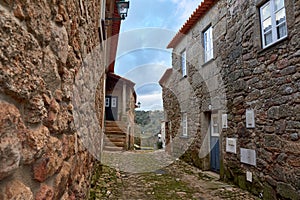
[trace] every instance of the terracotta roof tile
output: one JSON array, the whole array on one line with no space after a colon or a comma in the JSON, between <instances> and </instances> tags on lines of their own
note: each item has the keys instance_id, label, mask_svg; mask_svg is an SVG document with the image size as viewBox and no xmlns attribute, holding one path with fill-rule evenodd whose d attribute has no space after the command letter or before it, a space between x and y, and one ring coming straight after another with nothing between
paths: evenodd
<instances>
[{"instance_id":1,"label":"terracotta roof tile","mask_svg":"<svg viewBox=\"0 0 300 200\"><path fill-rule=\"evenodd\" d=\"M185 23L178 32L168 45L167 48L173 48L180 42L184 35L188 33L190 30L198 21L214 4L217 0L204 0L196 9Z\"/></svg>"}]
</instances>

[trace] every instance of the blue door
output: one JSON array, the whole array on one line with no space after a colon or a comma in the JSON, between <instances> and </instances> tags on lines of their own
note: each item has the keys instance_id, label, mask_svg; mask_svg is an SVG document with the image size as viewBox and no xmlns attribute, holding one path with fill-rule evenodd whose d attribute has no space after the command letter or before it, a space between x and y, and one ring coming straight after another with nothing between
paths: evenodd
<instances>
[{"instance_id":1,"label":"blue door","mask_svg":"<svg viewBox=\"0 0 300 200\"><path fill-rule=\"evenodd\" d=\"M214 114L211 117L211 123L210 146L211 151L210 156L210 166L212 171L219 172L220 170L220 152L219 135L220 137L219 129L220 131L219 124L218 115Z\"/></svg>"},{"instance_id":2,"label":"blue door","mask_svg":"<svg viewBox=\"0 0 300 200\"><path fill-rule=\"evenodd\" d=\"M219 142L219 138L217 137L211 137L211 155L210 160L211 170L217 172L221 171L220 170L220 159L219 152L220 154Z\"/></svg>"}]
</instances>

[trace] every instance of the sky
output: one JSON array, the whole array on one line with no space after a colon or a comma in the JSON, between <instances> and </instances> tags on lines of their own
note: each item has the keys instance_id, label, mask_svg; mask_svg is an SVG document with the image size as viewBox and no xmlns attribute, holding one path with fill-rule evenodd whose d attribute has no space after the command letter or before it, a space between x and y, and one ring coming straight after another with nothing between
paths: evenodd
<instances>
[{"instance_id":1,"label":"sky","mask_svg":"<svg viewBox=\"0 0 300 200\"><path fill-rule=\"evenodd\" d=\"M137 94L137 102L141 102L141 106L140 110L162 110L162 91L158 82L166 70L171 67L171 49L166 49L169 43L185 22L201 2L201 0L130 0L130 5L127 18L122 21L116 60L115 73L124 77L136 83L135 90Z\"/></svg>"}]
</instances>

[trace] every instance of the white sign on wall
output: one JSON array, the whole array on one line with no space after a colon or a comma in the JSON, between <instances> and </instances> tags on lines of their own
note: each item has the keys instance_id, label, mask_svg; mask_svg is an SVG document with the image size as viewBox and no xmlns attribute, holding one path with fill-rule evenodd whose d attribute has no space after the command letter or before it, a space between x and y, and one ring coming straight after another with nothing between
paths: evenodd
<instances>
[{"instance_id":1,"label":"white sign on wall","mask_svg":"<svg viewBox=\"0 0 300 200\"><path fill-rule=\"evenodd\" d=\"M228 128L227 118L227 114L222 114L222 128Z\"/></svg>"},{"instance_id":2,"label":"white sign on wall","mask_svg":"<svg viewBox=\"0 0 300 200\"><path fill-rule=\"evenodd\" d=\"M252 182L252 172L247 171L246 174L246 180L250 182Z\"/></svg>"},{"instance_id":3,"label":"white sign on wall","mask_svg":"<svg viewBox=\"0 0 300 200\"><path fill-rule=\"evenodd\" d=\"M226 138L226 152L228 152L236 154L237 144L236 146L237 142L237 139L235 138Z\"/></svg>"},{"instance_id":4,"label":"white sign on wall","mask_svg":"<svg viewBox=\"0 0 300 200\"><path fill-rule=\"evenodd\" d=\"M246 128L255 128L255 124L254 111L253 109L247 109L246 112Z\"/></svg>"},{"instance_id":5,"label":"white sign on wall","mask_svg":"<svg viewBox=\"0 0 300 200\"><path fill-rule=\"evenodd\" d=\"M256 154L255 150L242 148L240 150L240 155L241 153L240 158L241 156L240 160L243 164L244 163L251 165L256 166Z\"/></svg>"}]
</instances>

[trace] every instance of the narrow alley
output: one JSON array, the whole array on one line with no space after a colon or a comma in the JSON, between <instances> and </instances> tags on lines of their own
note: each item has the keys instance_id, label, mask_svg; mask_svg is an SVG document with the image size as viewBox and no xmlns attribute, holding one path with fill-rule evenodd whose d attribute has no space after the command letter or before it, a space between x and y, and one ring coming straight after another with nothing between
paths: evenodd
<instances>
[{"instance_id":1,"label":"narrow alley","mask_svg":"<svg viewBox=\"0 0 300 200\"><path fill-rule=\"evenodd\" d=\"M254 200L258 198L245 191L234 186L220 181L217 174L210 172L204 172L180 160L177 160L168 166L152 172L136 173L124 172L117 169L106 166L100 165L94 173L90 193L90 199L125 199L129 200L138 199L142 200L147 199L155 200L157 199L164 200L168 199L172 200L177 199L189 200L193 199L202 200L215 200L220 199L241 200Z\"/></svg>"}]
</instances>

